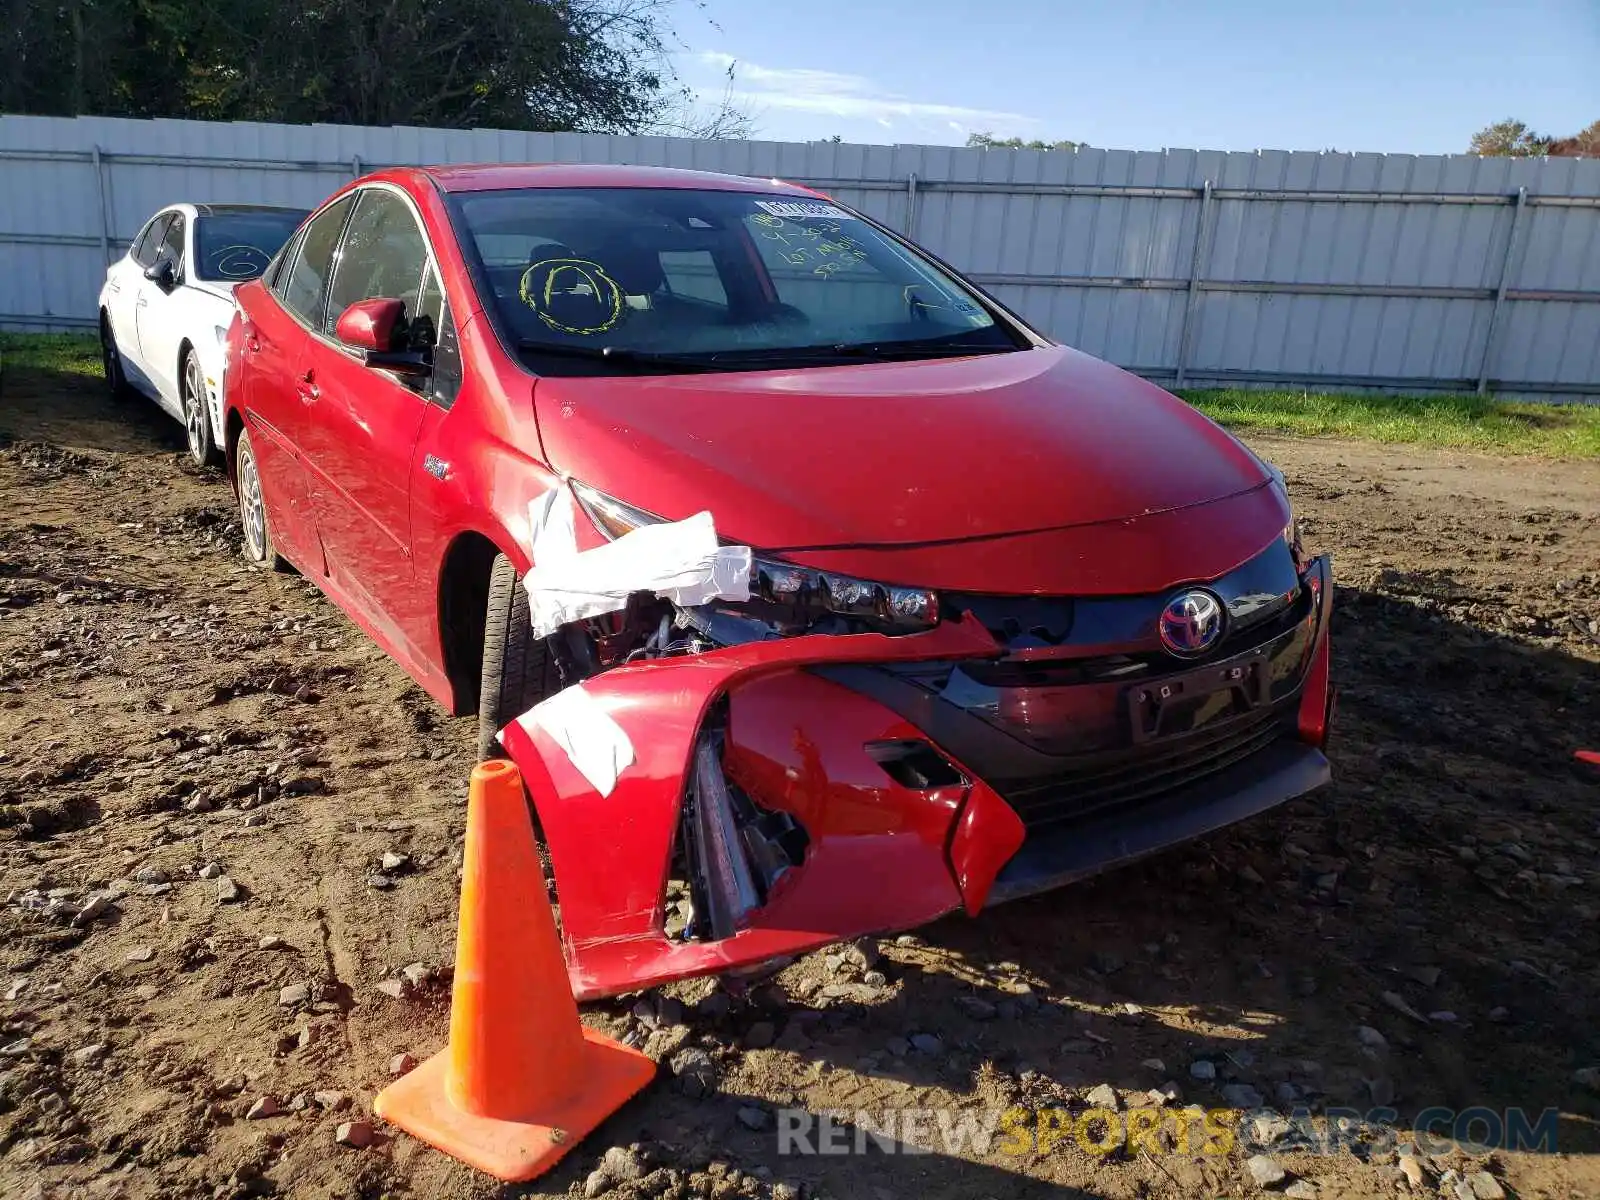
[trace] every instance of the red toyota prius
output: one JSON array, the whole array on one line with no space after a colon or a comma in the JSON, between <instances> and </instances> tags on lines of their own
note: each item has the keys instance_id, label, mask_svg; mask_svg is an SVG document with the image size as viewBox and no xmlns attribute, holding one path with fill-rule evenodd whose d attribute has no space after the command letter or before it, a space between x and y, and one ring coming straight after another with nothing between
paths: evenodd
<instances>
[{"instance_id":1,"label":"red toyota prius","mask_svg":"<svg viewBox=\"0 0 1600 1200\"><path fill-rule=\"evenodd\" d=\"M941 262L870 219L811 190L768 180L622 166L504 165L388 170L352 183L308 218L261 279L237 289L226 379L226 451L253 563L300 570L454 714L478 713L483 752L509 754L522 767L551 856L574 990L588 998L756 962L1053 888L1258 813L1328 780L1330 573L1326 558L1305 558L1281 475L1204 416L1152 384L1046 339Z\"/></svg>"}]
</instances>

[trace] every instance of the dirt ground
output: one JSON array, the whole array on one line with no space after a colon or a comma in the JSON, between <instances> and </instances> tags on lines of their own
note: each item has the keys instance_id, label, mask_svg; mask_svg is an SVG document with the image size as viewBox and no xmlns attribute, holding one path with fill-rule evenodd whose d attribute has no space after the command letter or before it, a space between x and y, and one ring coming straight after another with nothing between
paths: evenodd
<instances>
[{"instance_id":1,"label":"dirt ground","mask_svg":"<svg viewBox=\"0 0 1600 1200\"><path fill-rule=\"evenodd\" d=\"M1183 1197L1258 1194L1243 1143L1090 1153L1073 1134L1046 1148L964 1145L891 1123L928 1154L779 1154L779 1109L846 1110L845 1141L890 1110L1026 1111L1162 1103L1294 1110L1395 1108L1403 1130L1423 1108L1557 1111L1557 1153L1450 1151L1400 1159L1375 1127L1345 1126L1345 1145L1322 1152L1257 1122L1255 1140L1287 1176L1255 1162L1270 1190L1300 1196L1600 1196L1600 1008L1600 772L1574 762L1573 749L1600 745L1600 467L1328 442L1260 442L1287 473L1311 546L1333 552L1338 588L1333 659L1341 692L1331 788L1217 836L1089 884L872 944L814 954L745 989L704 980L586 1008L585 1021L641 1045L663 1065L657 1081L535 1186L506 1189L369 1117L397 1053L425 1057L444 1043L471 722L449 720L303 579L248 570L226 482L182 466L180 430L149 405L113 406L83 377L11 371L0 387L0 1195L7 1197L745 1196L766 1198ZM366 1117L377 1135L365 1149L336 1146L336 1126Z\"/></svg>"}]
</instances>

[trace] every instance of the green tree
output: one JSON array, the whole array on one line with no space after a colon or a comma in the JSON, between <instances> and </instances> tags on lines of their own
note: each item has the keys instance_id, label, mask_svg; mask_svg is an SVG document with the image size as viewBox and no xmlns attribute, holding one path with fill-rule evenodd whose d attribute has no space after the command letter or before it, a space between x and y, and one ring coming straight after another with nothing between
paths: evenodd
<instances>
[{"instance_id":1,"label":"green tree","mask_svg":"<svg viewBox=\"0 0 1600 1200\"><path fill-rule=\"evenodd\" d=\"M1522 157L1541 156L1547 153L1551 139L1535 133L1522 120L1506 119L1494 123L1474 134L1469 145L1469 153L1498 157Z\"/></svg>"},{"instance_id":2,"label":"green tree","mask_svg":"<svg viewBox=\"0 0 1600 1200\"><path fill-rule=\"evenodd\" d=\"M747 132L728 95L710 115L695 111L669 68L671 0L389 0L379 7L368 0L6 0L10 26L0 32L0 110L59 115L85 114L249 120L628 132L656 130L726 136Z\"/></svg>"},{"instance_id":3,"label":"green tree","mask_svg":"<svg viewBox=\"0 0 1600 1200\"><path fill-rule=\"evenodd\" d=\"M1066 140L1050 141L1036 139L1026 140L1016 136L1005 138L997 138L990 132L975 132L969 134L965 144L970 148L1057 150L1069 151L1088 148L1087 143Z\"/></svg>"}]
</instances>

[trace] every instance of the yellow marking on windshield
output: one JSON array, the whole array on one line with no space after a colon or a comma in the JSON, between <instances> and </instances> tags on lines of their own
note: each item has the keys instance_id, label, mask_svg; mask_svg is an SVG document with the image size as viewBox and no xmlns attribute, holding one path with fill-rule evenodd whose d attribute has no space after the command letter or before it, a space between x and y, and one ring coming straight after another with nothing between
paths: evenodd
<instances>
[{"instance_id":1,"label":"yellow marking on windshield","mask_svg":"<svg viewBox=\"0 0 1600 1200\"><path fill-rule=\"evenodd\" d=\"M572 335L591 336L609 331L618 323L625 309L624 292L597 262L572 258L552 258L531 264L523 274L519 283L519 296L549 328ZM601 315L598 322L586 325L572 324L559 319L551 313L550 307L558 295L591 297ZM537 287L534 277L541 270L545 272L543 286L530 295L530 285Z\"/></svg>"}]
</instances>

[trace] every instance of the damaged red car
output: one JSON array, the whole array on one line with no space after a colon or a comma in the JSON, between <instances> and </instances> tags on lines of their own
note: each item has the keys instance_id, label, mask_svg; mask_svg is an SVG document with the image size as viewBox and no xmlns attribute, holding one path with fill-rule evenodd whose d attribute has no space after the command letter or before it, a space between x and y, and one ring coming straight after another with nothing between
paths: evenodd
<instances>
[{"instance_id":1,"label":"damaged red car","mask_svg":"<svg viewBox=\"0 0 1600 1200\"><path fill-rule=\"evenodd\" d=\"M1304 555L1281 474L1163 389L1045 338L959 274L865 215L797 185L665 169L573 166L452 166L380 172L349 185L308 218L261 279L237 289L226 379L226 449L252 562L302 571L454 714L478 713L483 751L509 753L522 767L551 858L574 989L586 998L744 965L1051 889L1260 812L1328 780L1330 563Z\"/></svg>"}]
</instances>

